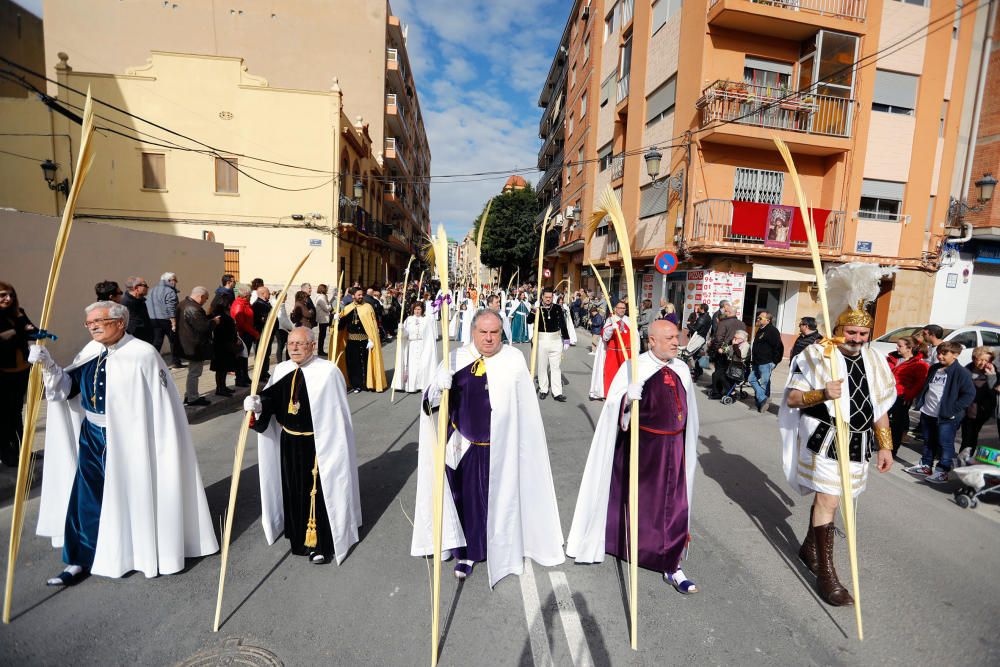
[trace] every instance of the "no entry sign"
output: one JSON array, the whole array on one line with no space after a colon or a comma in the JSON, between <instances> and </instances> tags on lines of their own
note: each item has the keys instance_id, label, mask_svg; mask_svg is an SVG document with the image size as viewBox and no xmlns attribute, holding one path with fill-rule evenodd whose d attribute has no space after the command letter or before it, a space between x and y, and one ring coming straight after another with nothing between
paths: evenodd
<instances>
[{"instance_id":1,"label":"no entry sign","mask_svg":"<svg viewBox=\"0 0 1000 667\"><path fill-rule=\"evenodd\" d=\"M657 271L665 275L674 271L678 265L678 260L676 255L670 251L662 251L655 257L654 264Z\"/></svg>"}]
</instances>

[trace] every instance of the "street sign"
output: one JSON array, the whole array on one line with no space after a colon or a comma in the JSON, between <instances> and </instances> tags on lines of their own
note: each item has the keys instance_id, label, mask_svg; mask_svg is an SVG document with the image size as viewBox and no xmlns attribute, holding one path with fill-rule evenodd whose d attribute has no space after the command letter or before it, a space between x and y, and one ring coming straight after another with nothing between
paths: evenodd
<instances>
[{"instance_id":1,"label":"street sign","mask_svg":"<svg viewBox=\"0 0 1000 667\"><path fill-rule=\"evenodd\" d=\"M873 249L873 241L856 241L856 253L871 253Z\"/></svg>"},{"instance_id":2,"label":"street sign","mask_svg":"<svg viewBox=\"0 0 1000 667\"><path fill-rule=\"evenodd\" d=\"M312 246L322 246L322 239L309 239L309 245Z\"/></svg>"},{"instance_id":3,"label":"street sign","mask_svg":"<svg viewBox=\"0 0 1000 667\"><path fill-rule=\"evenodd\" d=\"M658 272L665 275L673 272L678 267L678 260L676 255L670 251L662 251L655 257L654 264Z\"/></svg>"},{"instance_id":4,"label":"street sign","mask_svg":"<svg viewBox=\"0 0 1000 667\"><path fill-rule=\"evenodd\" d=\"M551 277L551 270L549 269L544 269L543 271L543 275L546 279L547 278Z\"/></svg>"}]
</instances>

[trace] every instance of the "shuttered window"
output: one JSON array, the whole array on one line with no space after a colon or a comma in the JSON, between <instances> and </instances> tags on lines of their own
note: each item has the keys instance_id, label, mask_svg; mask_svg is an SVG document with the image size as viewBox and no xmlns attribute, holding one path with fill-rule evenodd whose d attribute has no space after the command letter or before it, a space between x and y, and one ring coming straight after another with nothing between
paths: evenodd
<instances>
[{"instance_id":1,"label":"shuttered window","mask_svg":"<svg viewBox=\"0 0 1000 667\"><path fill-rule=\"evenodd\" d=\"M734 200L760 203L781 204L784 173L779 171L744 168L736 168L734 184Z\"/></svg>"},{"instance_id":2,"label":"shuttered window","mask_svg":"<svg viewBox=\"0 0 1000 667\"><path fill-rule=\"evenodd\" d=\"M669 189L665 187L653 187L653 183L640 188L640 205L639 218L643 218L662 214L667 212L668 195Z\"/></svg>"},{"instance_id":3,"label":"shuttered window","mask_svg":"<svg viewBox=\"0 0 1000 667\"><path fill-rule=\"evenodd\" d=\"M676 97L676 76L673 76L646 98L646 119L647 125L657 122L666 116L666 114L674 108Z\"/></svg>"},{"instance_id":4,"label":"shuttered window","mask_svg":"<svg viewBox=\"0 0 1000 667\"><path fill-rule=\"evenodd\" d=\"M237 249L230 249L226 248L224 251L224 265L225 273L231 274L237 282L240 278L240 264L239 255L240 251Z\"/></svg>"},{"instance_id":5,"label":"shuttered window","mask_svg":"<svg viewBox=\"0 0 1000 667\"><path fill-rule=\"evenodd\" d=\"M918 77L913 75L880 70L876 70L876 75L872 109L878 111L912 115L915 107Z\"/></svg>"},{"instance_id":6,"label":"shuttered window","mask_svg":"<svg viewBox=\"0 0 1000 667\"><path fill-rule=\"evenodd\" d=\"M142 188L149 190L166 190L165 171L165 155L161 153L150 153L142 152L141 157Z\"/></svg>"},{"instance_id":7,"label":"shuttered window","mask_svg":"<svg viewBox=\"0 0 1000 667\"><path fill-rule=\"evenodd\" d=\"M233 157L219 158L215 158L215 192L226 194L238 194L238 159Z\"/></svg>"},{"instance_id":8,"label":"shuttered window","mask_svg":"<svg viewBox=\"0 0 1000 667\"><path fill-rule=\"evenodd\" d=\"M615 90L615 72L611 72L602 83L600 97L600 105L601 107L605 106Z\"/></svg>"},{"instance_id":9,"label":"shuttered window","mask_svg":"<svg viewBox=\"0 0 1000 667\"><path fill-rule=\"evenodd\" d=\"M613 142L609 142L598 151L599 171L603 172L611 166L613 149Z\"/></svg>"}]
</instances>

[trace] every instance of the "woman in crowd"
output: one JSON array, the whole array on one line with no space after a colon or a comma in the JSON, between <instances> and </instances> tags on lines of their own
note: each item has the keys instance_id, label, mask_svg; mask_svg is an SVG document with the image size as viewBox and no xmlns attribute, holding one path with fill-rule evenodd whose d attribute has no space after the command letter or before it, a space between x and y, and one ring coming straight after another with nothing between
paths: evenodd
<instances>
[{"instance_id":1,"label":"woman in crowd","mask_svg":"<svg viewBox=\"0 0 1000 667\"><path fill-rule=\"evenodd\" d=\"M19 450L23 429L22 412L28 383L29 369L27 358L30 335L37 330L20 306L15 289L11 284L0 281L0 460L7 466L14 467L18 465Z\"/></svg>"},{"instance_id":2,"label":"woman in crowd","mask_svg":"<svg viewBox=\"0 0 1000 667\"><path fill-rule=\"evenodd\" d=\"M972 361L965 367L972 375L973 383L976 389L976 398L966 411L966 416L962 423L962 448L971 450L969 454L974 455L978 442L979 435L983 426L994 414L997 408L997 369L995 365L995 355L991 348L981 345L973 350Z\"/></svg>"},{"instance_id":3,"label":"woman in crowd","mask_svg":"<svg viewBox=\"0 0 1000 667\"><path fill-rule=\"evenodd\" d=\"M234 391L226 387L226 378L229 372L235 372L239 365L239 358L242 348L242 344L237 334L236 324L230 314L231 306L234 300L233 293L226 291L217 292L211 303L209 316L210 320L218 317L216 326L213 332L213 357L209 368L215 373L216 389L215 393L219 396L232 396Z\"/></svg>"},{"instance_id":4,"label":"woman in crowd","mask_svg":"<svg viewBox=\"0 0 1000 667\"><path fill-rule=\"evenodd\" d=\"M319 329L317 343L317 355L326 357L324 344L329 326L331 315L331 309L328 297L328 287L324 284L319 284L317 288L317 298L315 299L316 321Z\"/></svg>"},{"instance_id":5,"label":"woman in crowd","mask_svg":"<svg viewBox=\"0 0 1000 667\"><path fill-rule=\"evenodd\" d=\"M406 318L399 329L398 343L401 347L400 354L401 367L394 372L393 388L411 393L424 391L438 365L437 347L431 317L425 316L423 303L418 301L413 304L411 315Z\"/></svg>"},{"instance_id":6,"label":"woman in crowd","mask_svg":"<svg viewBox=\"0 0 1000 667\"><path fill-rule=\"evenodd\" d=\"M317 311L311 302L307 292L301 290L295 293L295 304L291 313L290 318L294 326L298 327L301 326L311 329L316 326Z\"/></svg>"},{"instance_id":7,"label":"woman in crowd","mask_svg":"<svg viewBox=\"0 0 1000 667\"><path fill-rule=\"evenodd\" d=\"M676 312L676 308L673 303L661 298L660 303L659 319L664 319L671 322L680 328L679 323L679 318Z\"/></svg>"},{"instance_id":8,"label":"woman in crowd","mask_svg":"<svg viewBox=\"0 0 1000 667\"><path fill-rule=\"evenodd\" d=\"M640 348L641 352L645 352L647 348L648 333L649 325L657 317L657 313L653 308L651 299L644 299L641 303L640 311L637 320L640 338Z\"/></svg>"},{"instance_id":9,"label":"woman in crowd","mask_svg":"<svg viewBox=\"0 0 1000 667\"><path fill-rule=\"evenodd\" d=\"M903 336L896 341L897 351L886 356L895 378L897 398L889 413L893 445L893 455L896 456L909 426L909 411L914 400L923 388L929 367L925 357L923 344L911 336Z\"/></svg>"}]
</instances>

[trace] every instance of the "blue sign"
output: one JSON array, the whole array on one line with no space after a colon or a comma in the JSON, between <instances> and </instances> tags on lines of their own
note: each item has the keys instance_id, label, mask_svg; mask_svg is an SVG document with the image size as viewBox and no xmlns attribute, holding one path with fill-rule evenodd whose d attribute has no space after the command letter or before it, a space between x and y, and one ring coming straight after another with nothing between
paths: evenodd
<instances>
[{"instance_id":1,"label":"blue sign","mask_svg":"<svg viewBox=\"0 0 1000 667\"><path fill-rule=\"evenodd\" d=\"M677 257L673 252L667 251L662 251L655 258L654 263L656 270L662 274L666 275L674 271L678 265L678 261Z\"/></svg>"},{"instance_id":2,"label":"blue sign","mask_svg":"<svg viewBox=\"0 0 1000 667\"><path fill-rule=\"evenodd\" d=\"M322 239L309 239L309 245L312 246L322 246Z\"/></svg>"},{"instance_id":3,"label":"blue sign","mask_svg":"<svg viewBox=\"0 0 1000 667\"><path fill-rule=\"evenodd\" d=\"M856 241L856 252L861 253L871 253L873 248L873 242L869 241Z\"/></svg>"},{"instance_id":4,"label":"blue sign","mask_svg":"<svg viewBox=\"0 0 1000 667\"><path fill-rule=\"evenodd\" d=\"M1000 264L1000 246L991 244L979 244L977 247L977 253L975 259L976 262L996 264Z\"/></svg>"}]
</instances>

